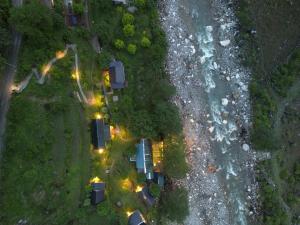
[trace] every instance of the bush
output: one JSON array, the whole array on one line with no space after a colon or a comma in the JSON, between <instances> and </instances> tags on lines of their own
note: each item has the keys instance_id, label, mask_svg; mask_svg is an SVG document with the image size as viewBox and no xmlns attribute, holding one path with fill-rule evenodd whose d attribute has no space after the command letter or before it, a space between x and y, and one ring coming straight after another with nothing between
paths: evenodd
<instances>
[{"instance_id":1,"label":"bush","mask_svg":"<svg viewBox=\"0 0 300 225\"><path fill-rule=\"evenodd\" d=\"M127 50L130 54L134 55L135 54L137 49L136 45L132 44L129 44L127 48Z\"/></svg>"},{"instance_id":2,"label":"bush","mask_svg":"<svg viewBox=\"0 0 300 225\"><path fill-rule=\"evenodd\" d=\"M151 42L148 38L144 36L143 38L142 36L141 45L142 47L146 48L150 47L151 43Z\"/></svg>"},{"instance_id":3,"label":"bush","mask_svg":"<svg viewBox=\"0 0 300 225\"><path fill-rule=\"evenodd\" d=\"M187 192L185 189L181 188L177 188L177 189L170 191L166 192L162 195L160 207L160 211L161 215L167 218L172 221L177 221L178 223L182 223L188 214L188 209L189 209L188 205Z\"/></svg>"},{"instance_id":4,"label":"bush","mask_svg":"<svg viewBox=\"0 0 300 225\"><path fill-rule=\"evenodd\" d=\"M122 21L123 25L132 24L133 24L134 20L134 16L133 15L129 13L125 13L122 18Z\"/></svg>"},{"instance_id":5,"label":"bush","mask_svg":"<svg viewBox=\"0 0 300 225\"><path fill-rule=\"evenodd\" d=\"M116 39L114 43L115 47L118 49L122 49L126 46L125 45L124 41L120 39Z\"/></svg>"},{"instance_id":6,"label":"bush","mask_svg":"<svg viewBox=\"0 0 300 225\"><path fill-rule=\"evenodd\" d=\"M135 26L130 24L126 24L123 28L123 32L125 36L130 37L134 36L135 32Z\"/></svg>"}]
</instances>

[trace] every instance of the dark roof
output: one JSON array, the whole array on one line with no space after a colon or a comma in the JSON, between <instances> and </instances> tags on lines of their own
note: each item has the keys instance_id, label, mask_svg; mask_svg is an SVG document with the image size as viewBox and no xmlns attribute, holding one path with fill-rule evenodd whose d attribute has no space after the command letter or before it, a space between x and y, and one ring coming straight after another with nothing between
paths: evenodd
<instances>
[{"instance_id":1,"label":"dark roof","mask_svg":"<svg viewBox=\"0 0 300 225\"><path fill-rule=\"evenodd\" d=\"M91 124L92 132L92 143L94 147L94 149L105 148L105 143L111 139L110 132L110 127L104 121L104 119L93 119Z\"/></svg>"},{"instance_id":2,"label":"dark roof","mask_svg":"<svg viewBox=\"0 0 300 225\"><path fill-rule=\"evenodd\" d=\"M136 167L138 171L138 172L143 173L146 175L147 179L152 179L153 177L153 167L152 152L152 148L151 141L147 139L141 139L139 144L137 145L136 154Z\"/></svg>"},{"instance_id":3,"label":"dark roof","mask_svg":"<svg viewBox=\"0 0 300 225\"><path fill-rule=\"evenodd\" d=\"M149 191L148 187L145 186L145 188L144 186L140 192L138 192L139 197L143 199L143 200L146 204L148 206L153 206L155 202L155 198L149 193Z\"/></svg>"},{"instance_id":4,"label":"dark roof","mask_svg":"<svg viewBox=\"0 0 300 225\"><path fill-rule=\"evenodd\" d=\"M96 205L103 201L104 201L105 197L105 191L103 190L92 190L91 195L91 203L92 205Z\"/></svg>"},{"instance_id":5,"label":"dark roof","mask_svg":"<svg viewBox=\"0 0 300 225\"><path fill-rule=\"evenodd\" d=\"M98 204L103 201L104 201L105 197L105 183L101 182L97 182L99 183L92 183L91 201L91 204L94 205Z\"/></svg>"},{"instance_id":6,"label":"dark roof","mask_svg":"<svg viewBox=\"0 0 300 225\"><path fill-rule=\"evenodd\" d=\"M146 225L145 221L142 215L139 210L137 210L133 212L129 217L128 221L128 225Z\"/></svg>"},{"instance_id":7,"label":"dark roof","mask_svg":"<svg viewBox=\"0 0 300 225\"><path fill-rule=\"evenodd\" d=\"M154 174L153 181L157 184L162 187L164 186L164 182L165 178L164 180L164 175L160 173L156 172L154 172Z\"/></svg>"},{"instance_id":8,"label":"dark roof","mask_svg":"<svg viewBox=\"0 0 300 225\"><path fill-rule=\"evenodd\" d=\"M109 72L111 88L114 89L121 89L125 87L126 86L125 75L124 67L122 62L120 61L114 61L110 63L109 68Z\"/></svg>"}]
</instances>

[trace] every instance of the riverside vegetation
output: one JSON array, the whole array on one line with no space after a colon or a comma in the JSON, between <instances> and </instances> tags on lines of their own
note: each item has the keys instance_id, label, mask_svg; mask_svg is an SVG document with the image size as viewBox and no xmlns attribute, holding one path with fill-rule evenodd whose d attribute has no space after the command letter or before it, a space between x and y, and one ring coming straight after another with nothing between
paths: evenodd
<instances>
[{"instance_id":1,"label":"riverside vegetation","mask_svg":"<svg viewBox=\"0 0 300 225\"><path fill-rule=\"evenodd\" d=\"M55 1L55 9L49 9L36 0L26 1L20 9L9 8L9 1L3 1L6 7L1 7L1 15L7 15L0 29L5 28L8 22L24 35L16 80L22 80L30 71L32 67L42 68L47 61L52 58L56 51L64 49L66 43L77 43L82 73L81 78L83 87L86 91L92 90L100 95L101 70L107 68L111 60L115 58L124 62L128 84L127 89L114 93L120 97L118 102L109 101L111 117L109 119L110 123L126 128L128 141L117 139L110 144L108 160L103 166L101 156L97 156L90 151L89 119L98 108L82 106L74 96L75 85L70 76L74 59L71 55L66 56L51 69L51 76L45 85L39 86L33 79L25 91L12 97L6 133L6 147L1 164L0 213L0 223L15 224L21 219L36 224L99 224L99 220L106 224L127 224L126 207L132 210L140 209L148 221L153 220L162 225L167 219L182 222L188 212L187 191L172 185L172 180L184 177L188 169L185 159L181 122L177 109L170 99L175 92L164 69L167 45L163 31L160 27L156 0L137 0L135 4L138 9L134 14L128 13L125 7L113 5L111 1L103 0L90 0L91 31L83 27L67 28L64 23L62 1ZM163 165L167 180L166 188L160 192L154 184L149 190L160 199L154 208L146 208L132 191L123 190L119 182L128 176L133 184L139 184L145 181L136 173L134 167L128 160L128 156L134 152L135 144L140 137L147 137L157 141L164 140L164 152ZM89 178L100 175L108 185L106 201L94 208L88 204ZM101 54L96 54L88 42L95 33L99 36L102 49ZM83 2L76 0L76 13L83 14ZM112 169L108 177L104 172L109 165ZM123 208L118 208L115 204L120 200L123 204ZM7 47L1 39L1 46Z\"/></svg>"},{"instance_id":2,"label":"riverside vegetation","mask_svg":"<svg viewBox=\"0 0 300 225\"><path fill-rule=\"evenodd\" d=\"M271 159L259 162L257 166L257 179L260 184L260 192L261 212L260 223L266 225L282 225L299 224L300 202L300 174L299 136L300 129L299 105L300 89L299 85L300 73L300 50L297 46L299 20L297 20L300 8L299 2L293 1L280 1L274 0L266 2L260 1L249 2L244 0L238 2L236 13L240 23L239 43L244 49L243 55L244 63L251 68L253 75L250 90L252 102L253 126L251 137L254 149L258 151L267 151L271 153ZM296 28L291 28L294 24Z\"/></svg>"}]
</instances>

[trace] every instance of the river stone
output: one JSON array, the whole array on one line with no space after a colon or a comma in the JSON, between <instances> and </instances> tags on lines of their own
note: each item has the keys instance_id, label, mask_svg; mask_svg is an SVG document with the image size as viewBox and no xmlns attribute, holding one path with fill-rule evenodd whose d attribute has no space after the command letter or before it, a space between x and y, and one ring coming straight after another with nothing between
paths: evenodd
<instances>
[{"instance_id":1,"label":"river stone","mask_svg":"<svg viewBox=\"0 0 300 225\"><path fill-rule=\"evenodd\" d=\"M247 144L243 144L242 147L244 151L249 151L250 149L249 145Z\"/></svg>"},{"instance_id":2,"label":"river stone","mask_svg":"<svg viewBox=\"0 0 300 225\"><path fill-rule=\"evenodd\" d=\"M209 132L212 133L214 131L214 127L213 126L209 128Z\"/></svg>"},{"instance_id":3,"label":"river stone","mask_svg":"<svg viewBox=\"0 0 300 225\"><path fill-rule=\"evenodd\" d=\"M230 40L228 39L226 40L220 41L221 46L225 47L229 45L230 44Z\"/></svg>"},{"instance_id":4,"label":"river stone","mask_svg":"<svg viewBox=\"0 0 300 225\"><path fill-rule=\"evenodd\" d=\"M223 106L227 106L229 102L227 98L222 98L222 104Z\"/></svg>"}]
</instances>

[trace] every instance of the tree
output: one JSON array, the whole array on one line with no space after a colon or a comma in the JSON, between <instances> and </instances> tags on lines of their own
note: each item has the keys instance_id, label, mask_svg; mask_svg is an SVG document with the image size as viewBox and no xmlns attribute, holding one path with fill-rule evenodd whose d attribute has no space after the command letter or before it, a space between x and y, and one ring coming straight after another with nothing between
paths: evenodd
<instances>
[{"instance_id":1,"label":"tree","mask_svg":"<svg viewBox=\"0 0 300 225\"><path fill-rule=\"evenodd\" d=\"M156 129L158 132L164 136L168 134L177 134L181 132L181 120L178 111L177 107L172 103L168 102L163 102L161 101L156 103L154 110L154 116L153 120L155 121Z\"/></svg>"},{"instance_id":2,"label":"tree","mask_svg":"<svg viewBox=\"0 0 300 225\"><path fill-rule=\"evenodd\" d=\"M188 206L187 191L183 188L177 188L174 190L165 192L164 191L161 199L161 203L159 208L161 215L167 218L172 221L177 221L178 223L182 223L188 214Z\"/></svg>"},{"instance_id":3,"label":"tree","mask_svg":"<svg viewBox=\"0 0 300 225\"><path fill-rule=\"evenodd\" d=\"M150 47L151 43L151 42L148 38L144 36L143 38L142 36L141 45L142 47L146 48Z\"/></svg>"},{"instance_id":4,"label":"tree","mask_svg":"<svg viewBox=\"0 0 300 225\"><path fill-rule=\"evenodd\" d=\"M62 39L63 33L63 18L58 14L54 11L49 9L44 5L39 3L39 1L31 1L30 3L18 8L15 7L11 9L10 14L9 23L13 25L17 31L24 34L28 38L31 45L39 45L45 47L51 45L55 45L57 48L57 42Z\"/></svg>"},{"instance_id":5,"label":"tree","mask_svg":"<svg viewBox=\"0 0 300 225\"><path fill-rule=\"evenodd\" d=\"M126 24L123 28L123 32L125 36L130 37L134 36L135 32L135 26L130 24Z\"/></svg>"},{"instance_id":6,"label":"tree","mask_svg":"<svg viewBox=\"0 0 300 225\"><path fill-rule=\"evenodd\" d=\"M185 159L185 148L183 142L183 137L181 136L169 136L164 139L164 150L163 167L165 172L168 177L179 179L185 177L186 174L188 170L188 166Z\"/></svg>"},{"instance_id":7,"label":"tree","mask_svg":"<svg viewBox=\"0 0 300 225\"><path fill-rule=\"evenodd\" d=\"M133 24L134 20L134 16L133 15L129 13L125 13L122 18L122 21L123 25L132 24Z\"/></svg>"},{"instance_id":8,"label":"tree","mask_svg":"<svg viewBox=\"0 0 300 225\"><path fill-rule=\"evenodd\" d=\"M126 46L125 45L124 41L120 39L116 39L114 43L115 47L118 49L122 49Z\"/></svg>"},{"instance_id":9,"label":"tree","mask_svg":"<svg viewBox=\"0 0 300 225\"><path fill-rule=\"evenodd\" d=\"M135 0L134 2L137 7L143 8L146 4L146 0Z\"/></svg>"},{"instance_id":10,"label":"tree","mask_svg":"<svg viewBox=\"0 0 300 225\"><path fill-rule=\"evenodd\" d=\"M134 55L135 54L137 49L136 45L132 44L129 44L127 48L127 50L130 54Z\"/></svg>"},{"instance_id":11,"label":"tree","mask_svg":"<svg viewBox=\"0 0 300 225\"><path fill-rule=\"evenodd\" d=\"M73 5L73 9L75 14L79 14L79 15L83 14L84 10L84 7L82 3L75 3L74 1Z\"/></svg>"}]
</instances>

